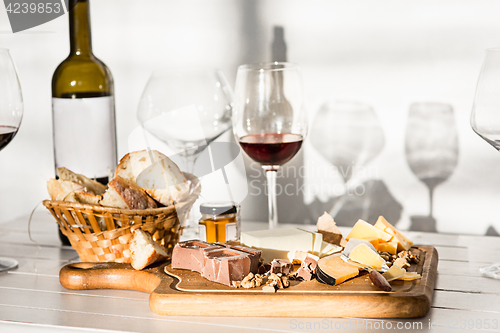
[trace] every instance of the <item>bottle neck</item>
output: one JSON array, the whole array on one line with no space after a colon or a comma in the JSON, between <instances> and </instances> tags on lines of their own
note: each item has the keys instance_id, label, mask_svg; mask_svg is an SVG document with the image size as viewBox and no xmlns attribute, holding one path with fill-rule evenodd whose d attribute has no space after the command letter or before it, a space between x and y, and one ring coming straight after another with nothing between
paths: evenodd
<instances>
[{"instance_id":1,"label":"bottle neck","mask_svg":"<svg viewBox=\"0 0 500 333\"><path fill-rule=\"evenodd\" d=\"M75 56L90 57L92 54L91 37L89 11L89 5L88 0L70 0L69 26L70 28L70 55Z\"/></svg>"}]
</instances>

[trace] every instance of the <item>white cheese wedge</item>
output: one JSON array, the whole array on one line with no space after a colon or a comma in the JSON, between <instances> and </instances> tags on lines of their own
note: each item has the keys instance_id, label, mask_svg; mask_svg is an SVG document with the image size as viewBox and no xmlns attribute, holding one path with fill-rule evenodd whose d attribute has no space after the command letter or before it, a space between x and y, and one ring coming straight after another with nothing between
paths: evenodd
<instances>
[{"instance_id":1,"label":"white cheese wedge","mask_svg":"<svg viewBox=\"0 0 500 333\"><path fill-rule=\"evenodd\" d=\"M382 267L386 264L385 260L381 258L378 254L365 244L361 243L351 250L349 254L349 259L354 261L358 263L372 268L378 271L382 270Z\"/></svg>"},{"instance_id":2,"label":"white cheese wedge","mask_svg":"<svg viewBox=\"0 0 500 333\"><path fill-rule=\"evenodd\" d=\"M297 228L283 228L281 229L275 229L246 232L241 232L241 243L247 246L253 247L262 250L261 258L266 262L270 262L274 259L286 259L290 261L294 259L299 260L302 254L307 253L313 254L321 257L342 251L342 247L329 243L323 242L323 235L317 232L313 232Z\"/></svg>"},{"instance_id":3,"label":"white cheese wedge","mask_svg":"<svg viewBox=\"0 0 500 333\"><path fill-rule=\"evenodd\" d=\"M311 233L313 237L313 242L311 252L312 252L317 255L321 252L323 240L323 236L322 234L317 232L313 232L305 230L298 228L298 230L302 230L300 231Z\"/></svg>"},{"instance_id":4,"label":"white cheese wedge","mask_svg":"<svg viewBox=\"0 0 500 333\"><path fill-rule=\"evenodd\" d=\"M406 270L404 268L398 267L400 266L393 264L386 272L382 274L386 279L388 282L399 278L405 275L406 274Z\"/></svg>"},{"instance_id":5,"label":"white cheese wedge","mask_svg":"<svg viewBox=\"0 0 500 333\"><path fill-rule=\"evenodd\" d=\"M253 247L262 250L262 257L265 262L270 262L274 259L288 259L295 254L295 251L312 252L314 248L314 241L315 237L314 233L294 228L280 228L278 229L271 229L246 232L241 232L241 243L247 246Z\"/></svg>"},{"instance_id":6,"label":"white cheese wedge","mask_svg":"<svg viewBox=\"0 0 500 333\"><path fill-rule=\"evenodd\" d=\"M280 228L278 229L272 229L255 231L245 232L241 232L241 241L244 245L256 247L287 251L296 250L308 251L312 250L313 240L313 234L296 228Z\"/></svg>"},{"instance_id":7,"label":"white cheese wedge","mask_svg":"<svg viewBox=\"0 0 500 333\"><path fill-rule=\"evenodd\" d=\"M342 247L340 246L325 242L322 242L322 246L320 251L319 254L320 257L325 257L323 256L329 255L340 252L342 251Z\"/></svg>"}]
</instances>

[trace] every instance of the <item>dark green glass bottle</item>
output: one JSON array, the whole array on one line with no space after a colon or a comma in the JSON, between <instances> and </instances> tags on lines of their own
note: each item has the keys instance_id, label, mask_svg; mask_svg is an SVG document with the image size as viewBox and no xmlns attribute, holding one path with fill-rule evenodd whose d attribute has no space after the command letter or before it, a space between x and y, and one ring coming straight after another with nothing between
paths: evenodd
<instances>
[{"instance_id":1,"label":"dark green glass bottle","mask_svg":"<svg viewBox=\"0 0 500 333\"><path fill-rule=\"evenodd\" d=\"M52 80L52 106L55 167L64 167L105 184L114 173L117 160L113 79L111 73L104 63L97 59L92 52L88 0L69 0L70 55L55 69ZM64 244L68 244L66 237L59 233Z\"/></svg>"},{"instance_id":2,"label":"dark green glass bottle","mask_svg":"<svg viewBox=\"0 0 500 333\"><path fill-rule=\"evenodd\" d=\"M97 59L92 52L89 16L89 0L71 0L69 16L70 38L70 54L55 70L52 80L52 97L55 167L63 166L73 171L107 184L108 177L112 175L116 166L116 145L114 99L113 79L111 73L104 63Z\"/></svg>"}]
</instances>

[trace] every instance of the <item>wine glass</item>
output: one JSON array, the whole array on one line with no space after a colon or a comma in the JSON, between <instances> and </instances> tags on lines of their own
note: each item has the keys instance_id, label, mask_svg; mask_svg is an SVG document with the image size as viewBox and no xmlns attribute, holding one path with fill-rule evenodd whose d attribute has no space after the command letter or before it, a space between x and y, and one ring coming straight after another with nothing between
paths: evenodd
<instances>
[{"instance_id":1,"label":"wine glass","mask_svg":"<svg viewBox=\"0 0 500 333\"><path fill-rule=\"evenodd\" d=\"M477 134L496 149L500 151L500 53L500 48L494 48L486 50L478 80L475 95L470 122L473 130ZM500 279L500 262L492 265L480 268L480 273L484 276Z\"/></svg>"},{"instance_id":2,"label":"wine glass","mask_svg":"<svg viewBox=\"0 0 500 333\"><path fill-rule=\"evenodd\" d=\"M238 69L235 90L235 100L233 112L233 128L234 134L241 147L251 159L259 163L266 172L268 191L269 213L269 229L276 228L278 224L276 196L276 175L280 166L292 159L300 149L307 132L307 120L304 102L301 75L299 65L283 62L240 65Z\"/></svg>"},{"instance_id":3,"label":"wine glass","mask_svg":"<svg viewBox=\"0 0 500 333\"><path fill-rule=\"evenodd\" d=\"M172 149L183 158L186 172L194 174L196 159L207 147L214 140L231 128L232 90L222 71L210 68L184 68L154 71L149 79L141 97L137 114L138 120L145 130L168 145ZM197 222L191 217L186 220L187 224L184 229L185 234L196 234Z\"/></svg>"},{"instance_id":4,"label":"wine glass","mask_svg":"<svg viewBox=\"0 0 500 333\"><path fill-rule=\"evenodd\" d=\"M10 143L18 131L22 119L23 111L23 102L20 84L17 75L16 70L8 49L0 49L0 151ZM18 263L15 259L10 258L0 257L0 272L8 270L17 267Z\"/></svg>"},{"instance_id":5,"label":"wine glass","mask_svg":"<svg viewBox=\"0 0 500 333\"><path fill-rule=\"evenodd\" d=\"M336 167L344 182L344 193L331 209L331 214L335 217L342 207L347 197L347 190L354 175L355 170L367 164L381 152L385 143L384 133L377 115L371 106L364 103L352 101L328 101L321 106L314 119L311 130L311 145Z\"/></svg>"},{"instance_id":6,"label":"wine glass","mask_svg":"<svg viewBox=\"0 0 500 333\"><path fill-rule=\"evenodd\" d=\"M430 207L428 216L416 216L412 217L412 225L409 230L428 231L436 232L436 222L433 216L433 196L435 188L444 182L451 176L457 165L459 152L458 143L458 137L452 105L441 103L429 102L411 103L407 123L405 145L406 159L410 168L417 178L427 186L429 193L429 203Z\"/></svg>"}]
</instances>

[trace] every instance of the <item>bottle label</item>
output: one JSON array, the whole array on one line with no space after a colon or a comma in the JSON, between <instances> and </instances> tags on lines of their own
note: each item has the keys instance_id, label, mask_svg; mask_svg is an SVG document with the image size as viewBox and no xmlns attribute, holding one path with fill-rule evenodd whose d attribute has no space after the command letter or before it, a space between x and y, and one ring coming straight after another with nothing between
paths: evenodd
<instances>
[{"instance_id":1,"label":"bottle label","mask_svg":"<svg viewBox=\"0 0 500 333\"><path fill-rule=\"evenodd\" d=\"M77 173L93 178L101 178L110 176L114 173L116 165L116 144L114 110L114 101L112 96L85 98L52 98L53 118L54 149L56 167L65 167Z\"/></svg>"}]
</instances>

